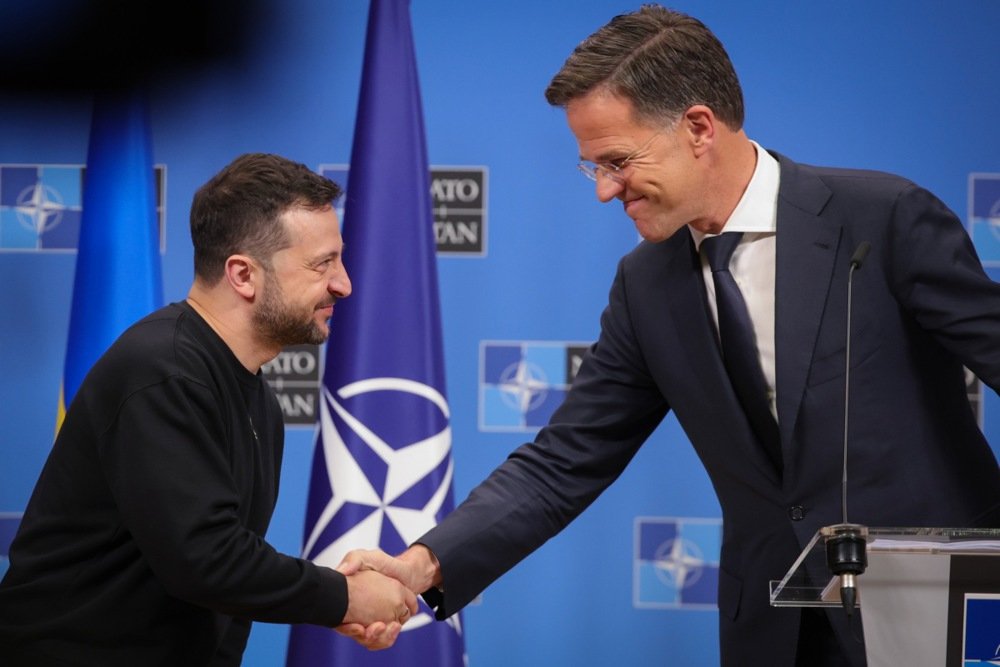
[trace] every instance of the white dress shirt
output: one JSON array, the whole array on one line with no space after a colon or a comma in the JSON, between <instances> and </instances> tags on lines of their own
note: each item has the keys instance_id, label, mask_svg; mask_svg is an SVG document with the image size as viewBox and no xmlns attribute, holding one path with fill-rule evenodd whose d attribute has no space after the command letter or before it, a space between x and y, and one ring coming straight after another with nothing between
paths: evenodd
<instances>
[{"instance_id":1,"label":"white dress shirt","mask_svg":"<svg viewBox=\"0 0 1000 667\"><path fill-rule=\"evenodd\" d=\"M775 249L777 202L780 176L779 162L757 143L751 141L756 150L757 160L753 175L742 197L724 226L724 232L745 232L730 261L730 270L744 297L754 329L757 349L768 390L769 403L772 413L777 419L775 389L775 271L776 253ZM714 283L707 260L701 256L702 269L711 313L718 331L718 319ZM691 228L696 247L700 250L701 242L707 235Z\"/></svg>"}]
</instances>

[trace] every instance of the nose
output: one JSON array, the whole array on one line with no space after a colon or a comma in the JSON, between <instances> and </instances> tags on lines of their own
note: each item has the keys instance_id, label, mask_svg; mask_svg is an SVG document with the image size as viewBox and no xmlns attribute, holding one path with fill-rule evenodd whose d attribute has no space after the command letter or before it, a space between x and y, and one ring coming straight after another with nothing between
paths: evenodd
<instances>
[{"instance_id":1,"label":"nose","mask_svg":"<svg viewBox=\"0 0 1000 667\"><path fill-rule=\"evenodd\" d=\"M599 174L595 183L595 190L598 200L602 203L607 203L624 192L624 184L604 174Z\"/></svg>"},{"instance_id":2,"label":"nose","mask_svg":"<svg viewBox=\"0 0 1000 667\"><path fill-rule=\"evenodd\" d=\"M342 299L348 297L352 292L352 284L346 268L341 265L340 270L334 273L329 282L328 287L328 291L338 299Z\"/></svg>"}]
</instances>

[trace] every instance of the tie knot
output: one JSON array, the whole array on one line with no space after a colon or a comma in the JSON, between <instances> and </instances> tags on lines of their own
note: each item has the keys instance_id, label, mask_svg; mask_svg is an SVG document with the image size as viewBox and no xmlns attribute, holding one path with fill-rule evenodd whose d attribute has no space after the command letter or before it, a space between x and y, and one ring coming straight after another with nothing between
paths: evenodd
<instances>
[{"instance_id":1,"label":"tie knot","mask_svg":"<svg viewBox=\"0 0 1000 667\"><path fill-rule=\"evenodd\" d=\"M708 261L711 271L715 272L728 270L729 261L736 247L739 243L743 234L742 232L728 232L717 236L704 238L700 246Z\"/></svg>"}]
</instances>

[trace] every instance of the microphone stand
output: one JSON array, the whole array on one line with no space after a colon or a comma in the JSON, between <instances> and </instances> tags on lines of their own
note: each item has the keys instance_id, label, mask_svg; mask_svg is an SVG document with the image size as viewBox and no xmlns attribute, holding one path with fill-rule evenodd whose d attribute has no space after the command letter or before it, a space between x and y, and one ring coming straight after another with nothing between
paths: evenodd
<instances>
[{"instance_id":1,"label":"microphone stand","mask_svg":"<svg viewBox=\"0 0 1000 667\"><path fill-rule=\"evenodd\" d=\"M848 436L850 384L850 362L852 295L852 281L854 272L859 268L870 250L870 244L866 241L860 244L851 258L848 278L845 388L842 485L842 523L833 525L828 528L833 533L825 539L827 565L833 574L840 577L840 585L841 603L848 617L852 616L857 598L857 577L863 573L867 567L866 535L868 530L860 524L853 524L848 521L847 502L848 468Z\"/></svg>"}]
</instances>

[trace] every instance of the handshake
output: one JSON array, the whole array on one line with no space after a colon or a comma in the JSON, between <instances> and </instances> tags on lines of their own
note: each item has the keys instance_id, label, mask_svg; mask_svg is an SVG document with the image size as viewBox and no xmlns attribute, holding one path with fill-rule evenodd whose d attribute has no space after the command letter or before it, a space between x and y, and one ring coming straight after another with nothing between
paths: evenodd
<instances>
[{"instance_id":1,"label":"handshake","mask_svg":"<svg viewBox=\"0 0 1000 667\"><path fill-rule=\"evenodd\" d=\"M416 595L441 584L440 566L433 553L425 546L416 544L394 558L380 550L355 550L348 553L335 569L346 576L348 591L348 607L341 625L335 630L371 650L388 648L394 644L404 624L414 616L418 609Z\"/></svg>"}]
</instances>

